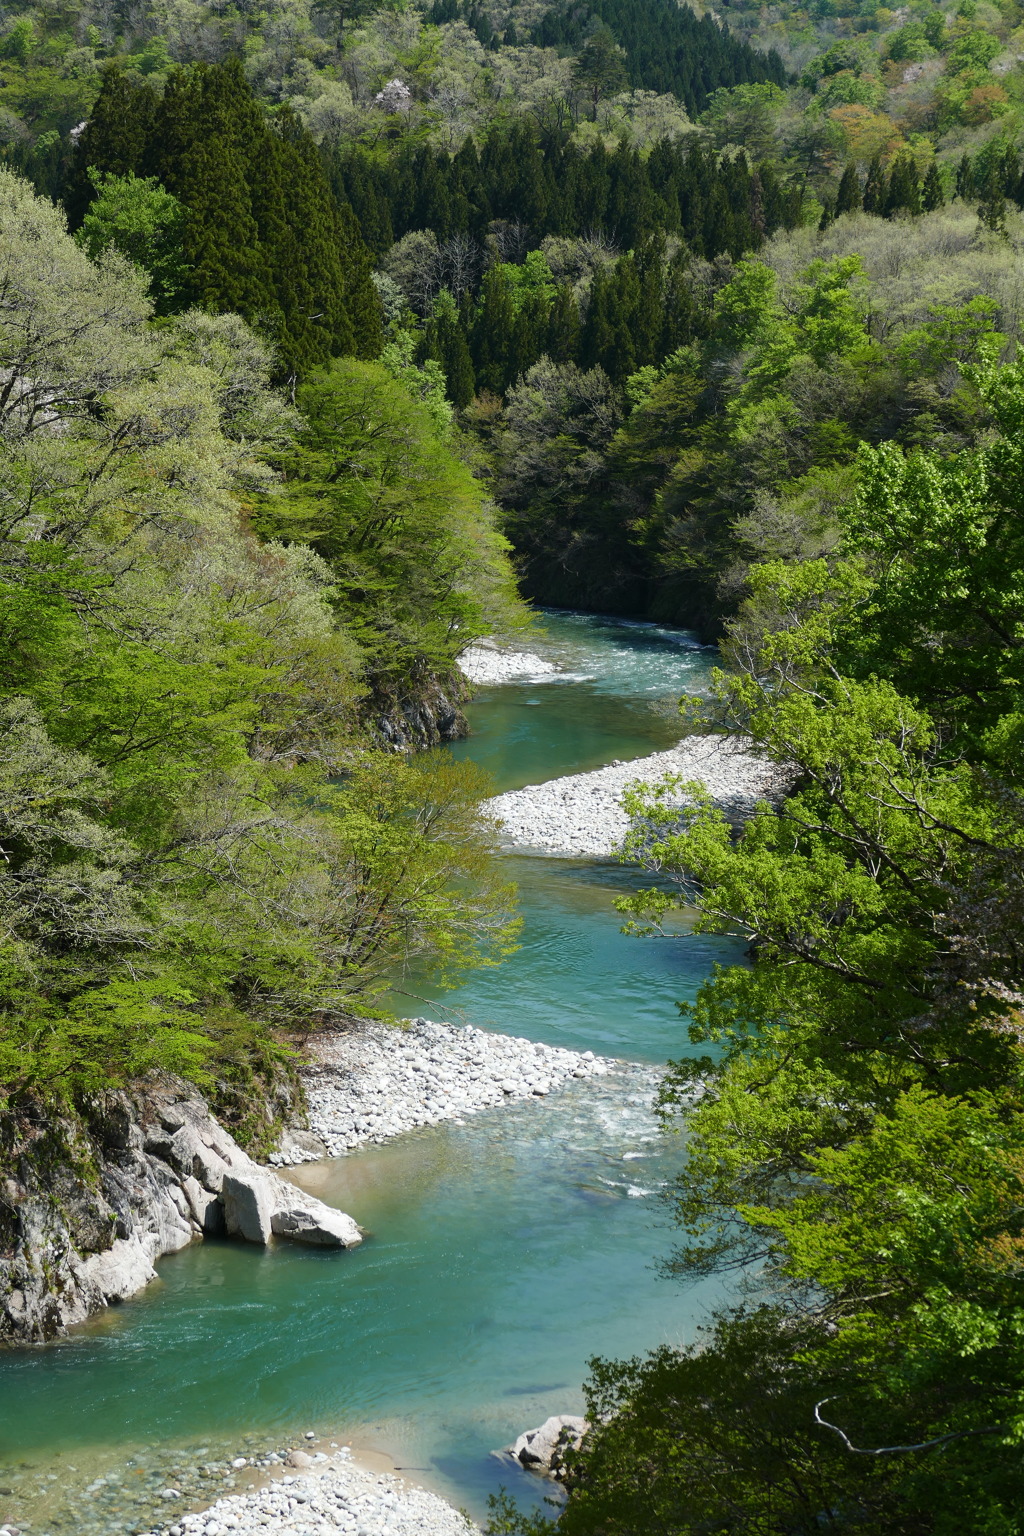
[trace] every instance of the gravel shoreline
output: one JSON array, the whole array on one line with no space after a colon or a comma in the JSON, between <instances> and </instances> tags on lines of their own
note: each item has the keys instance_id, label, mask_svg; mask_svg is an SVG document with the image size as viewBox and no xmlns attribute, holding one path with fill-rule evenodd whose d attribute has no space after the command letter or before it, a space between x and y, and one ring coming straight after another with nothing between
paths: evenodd
<instances>
[{"instance_id":1,"label":"gravel shoreline","mask_svg":"<svg viewBox=\"0 0 1024 1536\"><path fill-rule=\"evenodd\" d=\"M618 763L586 773L570 775L498 795L486 802L490 812L501 821L500 838L504 847L572 857L609 857L617 852L631 823L620 803L624 788L633 781L655 782L670 772L703 782L730 819L738 822L750 814L758 800L779 797L791 779L787 770L758 756L737 739L713 736L685 738L674 748L629 762Z\"/></svg>"},{"instance_id":2,"label":"gravel shoreline","mask_svg":"<svg viewBox=\"0 0 1024 1536\"><path fill-rule=\"evenodd\" d=\"M335 1455L291 1453L287 1465L299 1465L303 1470L285 1473L264 1488L220 1499L200 1513L183 1515L171 1523L158 1526L149 1536L219 1536L235 1531L241 1536L264 1536L265 1532L284 1531L300 1536L412 1536L475 1536L479 1528L442 1498L390 1474L376 1474L357 1465L345 1447Z\"/></svg>"},{"instance_id":3,"label":"gravel shoreline","mask_svg":"<svg viewBox=\"0 0 1024 1536\"><path fill-rule=\"evenodd\" d=\"M557 665L535 653L500 648L492 643L482 642L468 648L458 660L458 666L468 680L479 685L486 685L545 677L561 671Z\"/></svg>"},{"instance_id":4,"label":"gravel shoreline","mask_svg":"<svg viewBox=\"0 0 1024 1536\"><path fill-rule=\"evenodd\" d=\"M611 1060L485 1030L416 1018L399 1027L368 1021L347 1032L315 1037L308 1048L311 1059L301 1068L307 1098L310 1130L331 1156L340 1156L364 1143L380 1143L415 1128L460 1120L479 1111L517 1100L543 1097L570 1080L605 1075L619 1065ZM281 1152L271 1155L274 1165L301 1163L323 1157L323 1151L290 1143L285 1135Z\"/></svg>"}]
</instances>

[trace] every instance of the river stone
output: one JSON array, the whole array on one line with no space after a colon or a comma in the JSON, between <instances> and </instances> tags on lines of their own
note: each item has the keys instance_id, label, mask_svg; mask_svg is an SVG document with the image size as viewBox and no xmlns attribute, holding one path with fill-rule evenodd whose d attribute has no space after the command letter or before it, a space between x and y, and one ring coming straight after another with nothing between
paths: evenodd
<instances>
[{"instance_id":1,"label":"river stone","mask_svg":"<svg viewBox=\"0 0 1024 1536\"><path fill-rule=\"evenodd\" d=\"M255 1243L268 1244L272 1235L272 1218L276 1202L276 1192L272 1187L270 1175L240 1171L226 1173L223 1180L222 1196L227 1233Z\"/></svg>"},{"instance_id":2,"label":"river stone","mask_svg":"<svg viewBox=\"0 0 1024 1536\"><path fill-rule=\"evenodd\" d=\"M522 1433L507 1450L521 1465L530 1470L557 1477L563 1468L565 1450L578 1448L589 1428L588 1420L580 1416L568 1415L553 1415L536 1429Z\"/></svg>"},{"instance_id":3,"label":"river stone","mask_svg":"<svg viewBox=\"0 0 1024 1536\"><path fill-rule=\"evenodd\" d=\"M299 1129L288 1129L282 1134L279 1149L282 1160L287 1163L300 1163L305 1161L320 1160L328 1155L327 1147L321 1139L311 1132Z\"/></svg>"},{"instance_id":4,"label":"river stone","mask_svg":"<svg viewBox=\"0 0 1024 1536\"><path fill-rule=\"evenodd\" d=\"M285 1196L287 1203L274 1211L271 1220L271 1229L275 1234L302 1243L317 1246L351 1248L361 1243L362 1235L358 1226L351 1217L318 1201L294 1199Z\"/></svg>"}]
</instances>

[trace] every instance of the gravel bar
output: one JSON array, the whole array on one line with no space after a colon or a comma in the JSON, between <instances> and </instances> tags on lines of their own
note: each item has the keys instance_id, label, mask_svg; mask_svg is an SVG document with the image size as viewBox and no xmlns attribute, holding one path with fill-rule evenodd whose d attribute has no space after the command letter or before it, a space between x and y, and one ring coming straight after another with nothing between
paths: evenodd
<instances>
[{"instance_id":1,"label":"gravel bar","mask_svg":"<svg viewBox=\"0 0 1024 1536\"><path fill-rule=\"evenodd\" d=\"M672 772L703 783L731 820L739 821L750 814L758 800L777 798L791 781L790 771L755 754L739 739L712 736L684 738L675 748L632 761L618 763L590 772L566 776L498 795L486 802L491 813L501 822L500 835L504 847L572 857L608 857L617 852L629 828L629 819L621 805L621 794L632 781L653 782Z\"/></svg>"},{"instance_id":2,"label":"gravel bar","mask_svg":"<svg viewBox=\"0 0 1024 1536\"><path fill-rule=\"evenodd\" d=\"M308 1471L281 1476L264 1489L220 1499L200 1514L183 1515L171 1524L158 1527L159 1536L226 1536L230 1532L245 1536L263 1536L266 1532L287 1531L295 1536L336 1536L340 1532L352 1536L472 1536L479 1531L466 1517L434 1493L408 1485L393 1475L373 1473L357 1466L345 1449L332 1458L321 1455L300 1458L311 1464Z\"/></svg>"},{"instance_id":3,"label":"gravel bar","mask_svg":"<svg viewBox=\"0 0 1024 1536\"><path fill-rule=\"evenodd\" d=\"M309 1111L310 1130L322 1141L330 1156L338 1156L366 1142L379 1143L418 1127L460 1120L479 1111L517 1100L543 1097L569 1080L603 1075L619 1067L615 1061L484 1030L417 1018L399 1026L366 1021L348 1031L315 1037L308 1048L311 1059L302 1069ZM286 1136L280 1153L271 1154L271 1162L292 1164L313 1160L322 1153L288 1144Z\"/></svg>"},{"instance_id":4,"label":"gravel bar","mask_svg":"<svg viewBox=\"0 0 1024 1536\"><path fill-rule=\"evenodd\" d=\"M556 664L534 653L502 648L488 642L482 642L468 648L458 660L458 665L469 681L481 685L487 685L528 680L548 676L561 670Z\"/></svg>"}]
</instances>

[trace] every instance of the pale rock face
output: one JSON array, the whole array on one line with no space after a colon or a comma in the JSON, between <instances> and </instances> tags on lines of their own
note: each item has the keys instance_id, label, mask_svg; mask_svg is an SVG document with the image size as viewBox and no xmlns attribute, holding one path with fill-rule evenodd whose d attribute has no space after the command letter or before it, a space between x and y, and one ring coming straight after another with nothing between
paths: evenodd
<instances>
[{"instance_id":1,"label":"pale rock face","mask_svg":"<svg viewBox=\"0 0 1024 1536\"><path fill-rule=\"evenodd\" d=\"M274 1206L274 1195L269 1178L257 1172L241 1172L224 1174L221 1193L228 1236L239 1236L250 1242L267 1245L272 1235L272 1217Z\"/></svg>"},{"instance_id":2,"label":"pale rock face","mask_svg":"<svg viewBox=\"0 0 1024 1536\"><path fill-rule=\"evenodd\" d=\"M94 1286L106 1303L127 1300L157 1276L152 1261L156 1255L156 1243L129 1239L116 1239L111 1248L104 1252L90 1256L80 1268L80 1284Z\"/></svg>"},{"instance_id":3,"label":"pale rock face","mask_svg":"<svg viewBox=\"0 0 1024 1536\"><path fill-rule=\"evenodd\" d=\"M356 1223L253 1162L215 1120L195 1090L175 1079L159 1079L131 1093L112 1093L97 1104L93 1122L66 1120L47 1132L64 1137L59 1191L52 1185L54 1160L37 1155L30 1139L16 1151L7 1192L18 1222L12 1251L0 1256L0 1342L30 1343L54 1338L112 1302L128 1300L155 1277L155 1261L205 1237L228 1233L263 1245L278 1237L335 1248L354 1247L362 1238ZM78 1168L98 1170L95 1176L78 1173Z\"/></svg>"},{"instance_id":4,"label":"pale rock face","mask_svg":"<svg viewBox=\"0 0 1024 1536\"><path fill-rule=\"evenodd\" d=\"M274 1211L271 1220L273 1234L314 1246L351 1248L362 1242L362 1234L356 1222L344 1213L327 1206L295 1189L293 1199L290 1192L284 1197L288 1203Z\"/></svg>"},{"instance_id":5,"label":"pale rock face","mask_svg":"<svg viewBox=\"0 0 1024 1536\"><path fill-rule=\"evenodd\" d=\"M563 1474L565 1451L578 1448L590 1427L585 1417L571 1415L553 1415L537 1428L524 1433L505 1451L527 1469L558 1478Z\"/></svg>"}]
</instances>

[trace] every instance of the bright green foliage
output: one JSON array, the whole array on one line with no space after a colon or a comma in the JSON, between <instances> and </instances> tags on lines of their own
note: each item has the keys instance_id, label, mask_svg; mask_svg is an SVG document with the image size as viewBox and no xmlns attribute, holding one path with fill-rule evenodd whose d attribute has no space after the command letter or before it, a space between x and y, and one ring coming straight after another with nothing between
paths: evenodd
<instances>
[{"instance_id":1,"label":"bright green foliage","mask_svg":"<svg viewBox=\"0 0 1024 1536\"><path fill-rule=\"evenodd\" d=\"M402 696L422 672L450 670L454 655L473 638L488 631L504 608L511 618L514 607L501 536L490 527L479 484L443 441L427 408L411 401L407 390L380 365L340 361L302 387L297 398L304 422L295 446L278 460L285 479L281 490L262 504L259 526L272 536L309 542L329 564L333 574L335 610L366 652L367 677L376 698Z\"/></svg>"},{"instance_id":2,"label":"bright green foliage","mask_svg":"<svg viewBox=\"0 0 1024 1536\"><path fill-rule=\"evenodd\" d=\"M307 546L257 542L245 512L255 495L268 506L276 482L262 455L292 444L299 417L269 386L270 352L239 318L190 311L152 328L142 275L114 249L94 263L66 232L61 214L6 171L0 174L0 282L3 286L0 523L0 1093L77 1096L162 1066L210 1082L281 1054L274 1031L304 1032L374 1003L406 963L448 974L501 957L515 934L511 891L491 871L492 828L478 813L486 787L475 770L443 760L420 763L368 750L359 723L365 656L376 639L374 592L343 591L330 567ZM435 475L444 494L463 494L463 540L490 552L497 585L502 546L472 522L471 481L405 391L380 370L369 370L386 401L391 458L350 432L347 453L378 472L396 510L402 503L391 475ZM404 616L411 627L434 588L419 584L411 554ZM362 422L368 433L385 425L381 413Z\"/></svg>"},{"instance_id":3,"label":"bright green foliage","mask_svg":"<svg viewBox=\"0 0 1024 1536\"><path fill-rule=\"evenodd\" d=\"M941 460L917 451L906 456L893 444L862 454L862 491L847 516L847 537L852 546L867 551L880 574L873 601L878 615L866 635L852 642L858 669L887 671L904 691L923 700L963 733L976 754L992 732L1004 744L1009 721L1024 717L1024 681L1020 662L1024 639L1024 547L1017 513L1024 490L1021 434L1024 429L1024 373L1015 367L975 372L973 376L1000 430L991 447ZM931 330L932 344L947 356L976 346L976 331L987 317L977 310L939 314Z\"/></svg>"},{"instance_id":4,"label":"bright green foliage","mask_svg":"<svg viewBox=\"0 0 1024 1536\"><path fill-rule=\"evenodd\" d=\"M713 93L701 120L711 133L719 147L741 146L752 159L761 160L770 154L774 146L778 112L785 99L785 93L778 85L767 82L718 89Z\"/></svg>"},{"instance_id":5,"label":"bright green foliage","mask_svg":"<svg viewBox=\"0 0 1024 1536\"><path fill-rule=\"evenodd\" d=\"M149 275L151 293L157 313L169 313L179 307L188 279L184 253L185 219L183 205L153 178L138 178L131 172L122 177L93 171L92 178L96 193L76 238L93 259L112 246Z\"/></svg>"},{"instance_id":6,"label":"bright green foliage","mask_svg":"<svg viewBox=\"0 0 1024 1536\"><path fill-rule=\"evenodd\" d=\"M461 409L469 404L475 394L475 375L468 345L459 322L458 310L450 293L444 288L435 302L432 315L425 328L423 343L424 352L438 363L444 374L446 394L452 405Z\"/></svg>"},{"instance_id":7,"label":"bright green foliage","mask_svg":"<svg viewBox=\"0 0 1024 1536\"><path fill-rule=\"evenodd\" d=\"M697 931L740 933L751 941L752 965L719 970L684 1011L695 1052L672 1067L661 1096L665 1117L684 1116L688 1156L672 1200L685 1239L671 1266L683 1274L737 1265L774 1292L771 1306L723 1311L699 1350L662 1350L645 1362L594 1363L589 1409L597 1424L570 1472L570 1504L558 1527L574 1536L635 1532L882 1530L916 1536L1020 1533L1023 1484L1019 1446L1024 1420L1024 1318L1020 1298L1024 1108L1021 1007L1024 996L1024 803L1016 661L1019 593L1013 540L1023 389L1017 368L975 374L999 431L984 448L949 459L886 448L863 455L862 489L844 520L844 558L759 565L718 680L718 713L789 776L788 794L758 808L737 837L699 784L680 811L678 782L634 787L625 800L636 821L626 850L663 878L620 904L640 931L656 928L675 902L697 906ZM774 338L769 291L749 283L729 309L746 336ZM983 316L936 315L933 344L954 351Z\"/></svg>"}]
</instances>

